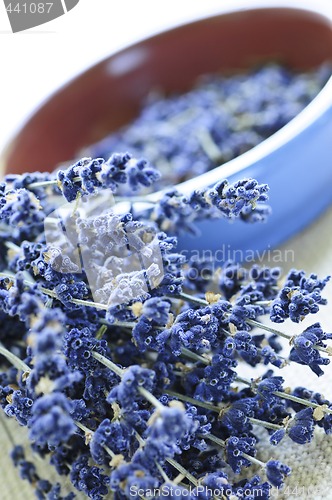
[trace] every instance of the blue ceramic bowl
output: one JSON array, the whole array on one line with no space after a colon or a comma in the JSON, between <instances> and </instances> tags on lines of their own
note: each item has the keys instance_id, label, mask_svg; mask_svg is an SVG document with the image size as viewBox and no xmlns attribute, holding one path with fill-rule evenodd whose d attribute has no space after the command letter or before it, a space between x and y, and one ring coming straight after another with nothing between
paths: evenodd
<instances>
[{"instance_id":1,"label":"blue ceramic bowl","mask_svg":"<svg viewBox=\"0 0 332 500\"><path fill-rule=\"evenodd\" d=\"M200 75L220 71L231 71L248 68L255 64L278 59L292 68L302 70L314 68L324 62L332 61L332 8L327 1L321 4L308 0L305 7L294 7L291 1L281 2L275 0L267 5L263 2L253 2L252 6L237 4L232 11L207 17L171 29L130 46L104 60L70 82L50 98L23 127L9 146L4 157L5 171L18 173L21 169L50 170L60 163L74 158L78 151L127 123L136 116L144 99L153 87L161 87L167 92L180 92L189 89ZM212 185L222 178L234 180L250 176L270 185L270 201L273 212L267 223L247 225L237 221L230 224L221 219L200 223L201 237L180 237L180 248L189 250L222 249L248 251L260 251L275 247L314 220L332 201L332 78L320 93L299 115L271 137L248 152L209 172L177 186L185 193L195 188Z\"/></svg>"}]
</instances>

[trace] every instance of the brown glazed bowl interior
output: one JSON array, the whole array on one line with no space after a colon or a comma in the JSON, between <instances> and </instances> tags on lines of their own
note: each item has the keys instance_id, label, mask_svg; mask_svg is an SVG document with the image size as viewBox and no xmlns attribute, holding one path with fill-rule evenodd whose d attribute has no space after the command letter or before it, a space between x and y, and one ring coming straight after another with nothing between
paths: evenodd
<instances>
[{"instance_id":1,"label":"brown glazed bowl interior","mask_svg":"<svg viewBox=\"0 0 332 500\"><path fill-rule=\"evenodd\" d=\"M193 85L198 76L207 73L220 72L227 73L271 60L279 61L295 69L308 69L332 58L332 33L330 24L327 18L317 13L294 8L267 7L242 10L211 17L180 26L135 44L109 57L77 77L54 94L25 124L5 151L2 160L5 172L40 171L51 170L60 163L77 157L79 151L130 121L137 114L144 99L152 89L159 88L167 93L184 91Z\"/></svg>"}]
</instances>

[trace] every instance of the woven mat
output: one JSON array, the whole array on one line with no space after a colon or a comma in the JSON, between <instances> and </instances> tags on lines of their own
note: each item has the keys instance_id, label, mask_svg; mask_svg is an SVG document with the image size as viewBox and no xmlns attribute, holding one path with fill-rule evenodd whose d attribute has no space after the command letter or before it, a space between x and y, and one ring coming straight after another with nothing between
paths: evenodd
<instances>
[{"instance_id":1,"label":"woven mat","mask_svg":"<svg viewBox=\"0 0 332 500\"><path fill-rule=\"evenodd\" d=\"M281 460L291 466L293 471L287 482L287 487L284 491L276 492L274 498L285 499L291 497L303 500L332 500L332 489L330 484L332 475L332 436L326 436L318 430L312 443L300 446L285 438L279 446L273 447L265 443L260 445L259 458L266 460L271 457ZM288 262L283 265L285 272L292 267L302 268L308 272L314 272L321 276L331 273L332 269L332 207L318 220L299 235L280 248L282 250L293 249L295 257L295 262ZM26 442L27 431L15 422L8 419L2 413L0 424L0 443L1 447L0 462L1 485L0 500L31 500L35 498L31 488L26 482L21 481L8 456L13 442L17 444ZM284 368L281 373L290 386L302 385L323 393L327 398L332 399L332 365L325 368L326 374L320 379L305 367L294 365ZM307 326L318 320L327 331L332 331L332 283L329 283L324 294L329 300L329 305L323 307L319 313L306 320L300 325L288 324L282 325L283 329L291 334L301 331ZM70 487L48 466L47 461L35 457L34 461L42 478L49 478L52 482L59 481L65 486L64 492ZM79 494L76 498L87 498Z\"/></svg>"}]
</instances>

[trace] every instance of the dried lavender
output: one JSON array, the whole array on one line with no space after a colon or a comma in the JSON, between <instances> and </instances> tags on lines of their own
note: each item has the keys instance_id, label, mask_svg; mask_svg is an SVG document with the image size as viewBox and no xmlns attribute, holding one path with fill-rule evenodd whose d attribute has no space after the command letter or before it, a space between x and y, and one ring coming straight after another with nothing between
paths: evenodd
<instances>
[{"instance_id":1,"label":"dried lavender","mask_svg":"<svg viewBox=\"0 0 332 500\"><path fill-rule=\"evenodd\" d=\"M286 435L296 444L305 444L313 439L316 427L320 427L328 434L332 432L332 404L320 395L301 387L284 390L284 379L271 370L292 362L303 364L320 376L328 362L330 333L325 333L318 321L295 337L260 320L265 316L273 322L299 321L325 304L322 293L328 280L292 269L281 288L279 284L280 270L255 266L247 271L231 261L218 270L215 262L187 261L183 255L176 253L176 237L165 234L161 229L179 232L186 220L193 229L196 218L218 216L243 219L244 223L267 201L267 187L247 178L230 186L226 181L185 198L175 191L165 194L135 220L135 202L131 214L117 213L112 207L98 206L98 212L85 218L78 201L82 199L84 208L90 197L107 187L113 194L119 183L133 189L157 180L159 176L155 169L126 155L113 155L110 160L81 160L53 177L48 174L28 174L7 177L1 189L2 241L3 252L0 278L1 344L0 402L6 416L28 427L33 452L48 458L59 474L69 477L74 488L92 499L99 500L112 493L115 499L123 499L158 488L161 498L172 490L177 497L209 499L220 495L239 496L244 490L268 499L272 486L281 487L291 471L287 465L272 459L265 463L257 456L255 428L266 428L266 439L276 447ZM54 228L55 236L75 219L82 262L79 266L62 239L58 238L58 251L46 241L42 222L61 202L61 196L72 202ZM53 485L39 477L33 464L26 461L21 448L14 448L13 459L22 477L33 484L38 498L60 498L60 483ZM160 250L160 260L152 261L160 280L150 281L148 264L155 248ZM248 380L241 376L241 367L246 363L257 368L256 380ZM125 253L130 248L140 255L141 271L127 266L133 252ZM278 337L285 338L290 342L289 354L282 352ZM35 200L28 215L23 216L26 199ZM92 285L87 270L92 265L96 281ZM247 479L235 480L240 473L248 472ZM84 245L93 249L92 254L84 254ZM258 468L258 475L249 474L252 466ZM115 300L105 301L108 292ZM31 226L31 238L27 240L27 232ZM16 197L23 189L27 195ZM119 275L114 274L114 261Z\"/></svg>"}]
</instances>

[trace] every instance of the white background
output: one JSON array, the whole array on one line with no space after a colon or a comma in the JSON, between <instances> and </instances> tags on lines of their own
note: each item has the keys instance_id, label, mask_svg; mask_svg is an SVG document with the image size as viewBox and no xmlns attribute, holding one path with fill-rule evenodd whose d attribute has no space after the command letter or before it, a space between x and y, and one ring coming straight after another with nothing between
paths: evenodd
<instances>
[{"instance_id":1,"label":"white background","mask_svg":"<svg viewBox=\"0 0 332 500\"><path fill-rule=\"evenodd\" d=\"M16 34L12 34L3 1L0 0L0 59L1 63L0 84L0 151L26 119L47 96L69 79L93 63L101 59L122 46L154 32L185 20L189 20L205 13L222 11L236 5L241 6L283 4L310 6L320 2L332 5L332 0L239 0L81 0L75 8L65 15L39 27Z\"/></svg>"}]
</instances>

